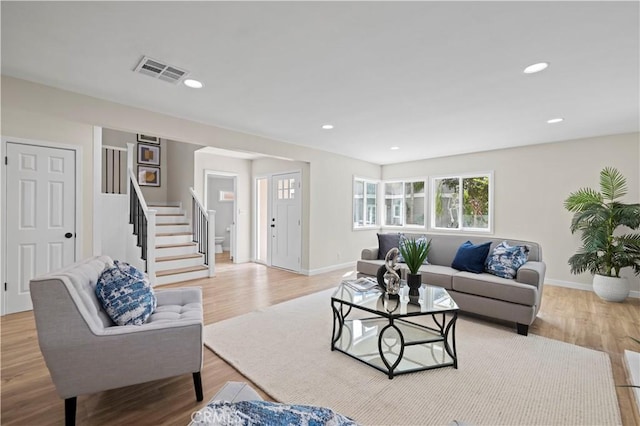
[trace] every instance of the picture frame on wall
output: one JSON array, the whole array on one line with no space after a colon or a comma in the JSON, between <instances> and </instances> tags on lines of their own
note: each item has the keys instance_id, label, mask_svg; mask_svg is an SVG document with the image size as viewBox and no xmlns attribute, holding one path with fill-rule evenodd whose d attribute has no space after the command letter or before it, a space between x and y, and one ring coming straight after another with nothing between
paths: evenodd
<instances>
[{"instance_id":1,"label":"picture frame on wall","mask_svg":"<svg viewBox=\"0 0 640 426\"><path fill-rule=\"evenodd\" d=\"M148 135L142 134L137 134L137 141L139 142L155 144L160 144L160 138L155 136Z\"/></svg>"},{"instance_id":2,"label":"picture frame on wall","mask_svg":"<svg viewBox=\"0 0 640 426\"><path fill-rule=\"evenodd\" d=\"M152 167L148 166L138 165L138 182L140 186L145 186L160 187L160 167Z\"/></svg>"},{"instance_id":3,"label":"picture frame on wall","mask_svg":"<svg viewBox=\"0 0 640 426\"><path fill-rule=\"evenodd\" d=\"M137 160L138 164L160 166L160 151L161 147L156 145L150 145L138 143Z\"/></svg>"}]
</instances>

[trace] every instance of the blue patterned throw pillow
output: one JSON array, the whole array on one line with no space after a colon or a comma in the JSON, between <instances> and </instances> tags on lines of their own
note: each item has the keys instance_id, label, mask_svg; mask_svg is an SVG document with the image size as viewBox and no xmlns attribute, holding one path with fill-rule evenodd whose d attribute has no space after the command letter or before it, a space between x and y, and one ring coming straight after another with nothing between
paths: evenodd
<instances>
[{"instance_id":1,"label":"blue patterned throw pillow","mask_svg":"<svg viewBox=\"0 0 640 426\"><path fill-rule=\"evenodd\" d=\"M115 260L113 265L108 265L101 274L97 282L95 291L98 298L106 312L117 325L141 325L146 321L156 308L157 302L154 292L144 273L127 263Z\"/></svg>"},{"instance_id":2,"label":"blue patterned throw pillow","mask_svg":"<svg viewBox=\"0 0 640 426\"><path fill-rule=\"evenodd\" d=\"M218 426L225 425L244 426L267 425L298 425L321 426L358 426L355 422L350 419L327 408L302 405L290 405L265 401L250 400L237 402L215 401L210 403L203 409L192 416L193 424L200 426Z\"/></svg>"},{"instance_id":3,"label":"blue patterned throw pillow","mask_svg":"<svg viewBox=\"0 0 640 426\"><path fill-rule=\"evenodd\" d=\"M507 242L504 241L494 248L493 252L487 259L485 270L487 272L503 278L514 279L518 270L528 259L528 255L529 249L525 246L509 246Z\"/></svg>"}]
</instances>

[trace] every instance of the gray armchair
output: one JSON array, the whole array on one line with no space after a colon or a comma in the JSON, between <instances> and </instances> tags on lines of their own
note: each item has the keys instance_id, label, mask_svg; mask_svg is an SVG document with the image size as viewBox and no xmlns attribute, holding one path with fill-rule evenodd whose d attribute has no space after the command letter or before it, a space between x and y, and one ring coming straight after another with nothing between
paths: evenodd
<instances>
[{"instance_id":1,"label":"gray armchair","mask_svg":"<svg viewBox=\"0 0 640 426\"><path fill-rule=\"evenodd\" d=\"M65 400L65 425L75 425L77 396L185 374L192 372L197 400L202 402L203 396L200 371L203 359L203 318L201 289L195 287L161 290L156 290L157 308L146 323L140 326L116 326L102 308L95 294L96 281L110 259L107 255L88 259L58 271L31 280L30 289L40 348L59 396Z\"/></svg>"}]
</instances>

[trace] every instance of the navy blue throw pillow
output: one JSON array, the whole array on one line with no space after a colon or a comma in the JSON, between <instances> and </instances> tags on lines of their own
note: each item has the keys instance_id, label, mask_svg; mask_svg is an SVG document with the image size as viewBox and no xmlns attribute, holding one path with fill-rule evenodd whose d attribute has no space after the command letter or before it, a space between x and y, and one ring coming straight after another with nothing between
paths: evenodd
<instances>
[{"instance_id":1,"label":"navy blue throw pillow","mask_svg":"<svg viewBox=\"0 0 640 426\"><path fill-rule=\"evenodd\" d=\"M384 260L386 255L390 249L399 247L400 239L400 233L385 233L383 234L377 233L379 244L378 259Z\"/></svg>"},{"instance_id":2,"label":"navy blue throw pillow","mask_svg":"<svg viewBox=\"0 0 640 426\"><path fill-rule=\"evenodd\" d=\"M378 258L383 260L387 254L392 248L400 246L400 233L390 234L378 234Z\"/></svg>"},{"instance_id":3,"label":"navy blue throw pillow","mask_svg":"<svg viewBox=\"0 0 640 426\"><path fill-rule=\"evenodd\" d=\"M466 271L474 273L483 273L485 262L489 252L491 242L475 245L468 241L460 246L452 263L451 267L461 271Z\"/></svg>"}]
</instances>

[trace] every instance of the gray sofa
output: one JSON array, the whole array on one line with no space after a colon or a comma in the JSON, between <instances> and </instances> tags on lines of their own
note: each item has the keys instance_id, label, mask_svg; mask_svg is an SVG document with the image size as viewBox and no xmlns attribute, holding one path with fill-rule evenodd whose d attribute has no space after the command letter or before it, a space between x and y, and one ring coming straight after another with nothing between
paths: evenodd
<instances>
[{"instance_id":1,"label":"gray sofa","mask_svg":"<svg viewBox=\"0 0 640 426\"><path fill-rule=\"evenodd\" d=\"M426 235L432 242L428 257L429 264L420 268L423 283L443 287L450 293L462 311L517 323L517 332L522 335L527 335L529 326L535 319L540 307L546 266L542 259L541 245L533 242L476 236L444 235ZM504 241L511 245L526 245L529 250L527 262L519 268L515 279L506 279L487 273L478 274L456 270L450 267L460 245L468 240L475 244L491 241L490 254L494 247ZM361 258L357 263L358 276L376 276L377 270L385 262L378 259L378 246L362 250ZM425 234L405 234L408 238L417 237Z\"/></svg>"}]
</instances>

